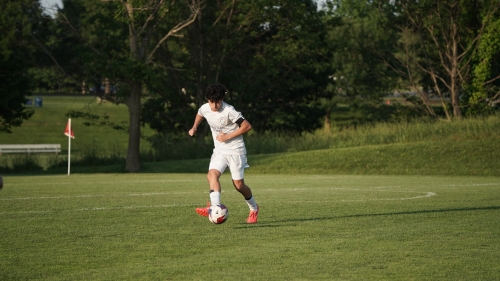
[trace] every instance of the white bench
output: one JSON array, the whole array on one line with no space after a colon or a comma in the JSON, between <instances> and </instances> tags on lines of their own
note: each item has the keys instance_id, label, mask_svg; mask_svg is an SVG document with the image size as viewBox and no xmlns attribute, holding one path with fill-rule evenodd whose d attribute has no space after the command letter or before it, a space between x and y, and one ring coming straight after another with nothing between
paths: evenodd
<instances>
[{"instance_id":1,"label":"white bench","mask_svg":"<svg viewBox=\"0 0 500 281\"><path fill-rule=\"evenodd\" d=\"M61 152L61 145L59 144L0 144L0 155L4 154L5 153L29 153L27 154L36 153L53 153L57 154Z\"/></svg>"}]
</instances>

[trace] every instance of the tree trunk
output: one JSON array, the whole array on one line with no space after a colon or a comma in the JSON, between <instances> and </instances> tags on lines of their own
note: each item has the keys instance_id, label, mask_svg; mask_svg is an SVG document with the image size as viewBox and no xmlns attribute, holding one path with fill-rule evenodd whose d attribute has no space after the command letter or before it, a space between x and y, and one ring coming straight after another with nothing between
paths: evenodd
<instances>
[{"instance_id":1,"label":"tree trunk","mask_svg":"<svg viewBox=\"0 0 500 281\"><path fill-rule=\"evenodd\" d=\"M132 82L130 90L130 98L126 103L128 107L129 111L129 134L128 149L126 161L126 171L131 172L139 172L141 167L140 162L140 138L141 134L140 130L141 98L141 90L142 86L141 82Z\"/></svg>"},{"instance_id":2,"label":"tree trunk","mask_svg":"<svg viewBox=\"0 0 500 281\"><path fill-rule=\"evenodd\" d=\"M459 119L462 117L459 99L459 91L460 87L459 76L461 75L459 67L458 39L459 37L456 24L452 24L451 28L452 32L451 57L451 62L450 75L451 87L450 92L453 110L454 117Z\"/></svg>"},{"instance_id":3,"label":"tree trunk","mask_svg":"<svg viewBox=\"0 0 500 281\"><path fill-rule=\"evenodd\" d=\"M331 129L331 116L330 118L331 112L331 106L327 107L325 118L324 125L324 132L326 133L330 133Z\"/></svg>"},{"instance_id":4,"label":"tree trunk","mask_svg":"<svg viewBox=\"0 0 500 281\"><path fill-rule=\"evenodd\" d=\"M453 94L452 92L451 103L452 101L453 114L454 118L460 119L462 117L462 113L459 100L459 95L458 90L457 92L455 88L455 92Z\"/></svg>"}]
</instances>

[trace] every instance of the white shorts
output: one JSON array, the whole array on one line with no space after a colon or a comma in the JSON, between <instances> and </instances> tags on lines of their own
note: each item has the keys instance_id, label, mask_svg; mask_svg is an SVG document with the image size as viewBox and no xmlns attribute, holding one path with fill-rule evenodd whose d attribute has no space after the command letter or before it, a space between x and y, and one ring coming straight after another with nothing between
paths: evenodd
<instances>
[{"instance_id":1,"label":"white shorts","mask_svg":"<svg viewBox=\"0 0 500 281\"><path fill-rule=\"evenodd\" d=\"M213 153L210 161L209 170L214 169L218 170L221 174L225 171L227 167L229 167L233 180L240 180L244 178L244 170L250 166L247 163L247 159L246 155L224 155Z\"/></svg>"}]
</instances>

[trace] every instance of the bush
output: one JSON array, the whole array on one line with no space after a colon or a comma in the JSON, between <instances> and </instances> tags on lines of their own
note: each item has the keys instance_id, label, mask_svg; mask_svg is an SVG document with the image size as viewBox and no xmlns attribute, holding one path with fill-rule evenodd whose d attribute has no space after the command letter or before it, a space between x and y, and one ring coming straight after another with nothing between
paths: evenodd
<instances>
[{"instance_id":1,"label":"bush","mask_svg":"<svg viewBox=\"0 0 500 281\"><path fill-rule=\"evenodd\" d=\"M37 154L31 155L25 154L27 155L13 155L9 157L4 158L2 165L0 167L0 172L7 174L22 174L27 173L31 174L36 173L40 173L44 170L39 157Z\"/></svg>"}]
</instances>

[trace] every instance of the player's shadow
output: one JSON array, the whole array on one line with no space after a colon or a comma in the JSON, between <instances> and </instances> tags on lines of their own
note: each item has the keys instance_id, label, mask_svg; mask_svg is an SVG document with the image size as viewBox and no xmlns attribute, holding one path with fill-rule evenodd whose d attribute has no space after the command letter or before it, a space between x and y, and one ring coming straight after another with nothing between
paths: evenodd
<instances>
[{"instance_id":1,"label":"player's shadow","mask_svg":"<svg viewBox=\"0 0 500 281\"><path fill-rule=\"evenodd\" d=\"M244 225L236 228L264 227L278 227L288 223L330 220L345 218L354 218L371 217L386 216L409 215L414 215L432 213L441 213L454 212L473 211L500 210L500 206L486 206L484 207L475 207L453 208L447 209L425 210L407 211L384 213L356 214L349 215L331 216L316 217L302 218L288 218L283 220L267 221L263 221L263 218L258 224L252 225Z\"/></svg>"}]
</instances>

